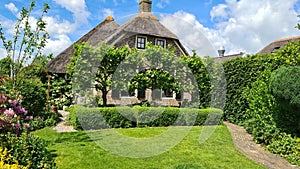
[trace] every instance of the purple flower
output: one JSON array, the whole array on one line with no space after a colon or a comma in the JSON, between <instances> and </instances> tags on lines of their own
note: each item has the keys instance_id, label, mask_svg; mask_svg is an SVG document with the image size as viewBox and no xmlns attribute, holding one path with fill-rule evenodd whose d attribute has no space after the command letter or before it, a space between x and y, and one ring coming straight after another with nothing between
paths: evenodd
<instances>
[{"instance_id":1,"label":"purple flower","mask_svg":"<svg viewBox=\"0 0 300 169\"><path fill-rule=\"evenodd\" d=\"M10 100L9 98L8 103L10 103L11 105L12 101L11 98Z\"/></svg>"},{"instance_id":2,"label":"purple flower","mask_svg":"<svg viewBox=\"0 0 300 169\"><path fill-rule=\"evenodd\" d=\"M14 125L16 126L14 127L20 128L22 126L18 123Z\"/></svg>"},{"instance_id":3,"label":"purple flower","mask_svg":"<svg viewBox=\"0 0 300 169\"><path fill-rule=\"evenodd\" d=\"M30 125L29 124L25 124L25 127L27 131L30 127Z\"/></svg>"}]
</instances>

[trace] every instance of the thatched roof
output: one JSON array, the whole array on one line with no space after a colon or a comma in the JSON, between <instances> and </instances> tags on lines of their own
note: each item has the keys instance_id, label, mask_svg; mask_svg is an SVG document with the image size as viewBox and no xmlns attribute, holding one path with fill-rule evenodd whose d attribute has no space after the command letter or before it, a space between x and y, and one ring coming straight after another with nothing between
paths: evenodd
<instances>
[{"instance_id":1,"label":"thatched roof","mask_svg":"<svg viewBox=\"0 0 300 169\"><path fill-rule=\"evenodd\" d=\"M295 42L300 40L300 36L295 36L293 37L285 38L277 40L276 40L265 47L256 54L267 54L272 53L276 51L281 48L285 47L289 42Z\"/></svg>"},{"instance_id":2,"label":"thatched roof","mask_svg":"<svg viewBox=\"0 0 300 169\"><path fill-rule=\"evenodd\" d=\"M92 45L96 45L104 41L105 39L119 28L119 26L116 22L115 23L113 18L109 16L102 22L82 37L77 41L74 43L78 43L87 42ZM62 73L66 73L66 67L65 67L68 63L71 56L73 56L74 50L73 44L66 49L49 62L47 68L49 72Z\"/></svg>"},{"instance_id":3,"label":"thatched roof","mask_svg":"<svg viewBox=\"0 0 300 169\"><path fill-rule=\"evenodd\" d=\"M118 39L121 35L128 34L133 35L137 34L144 35L150 35L159 37L163 37L178 40L178 37L170 31L160 23L156 16L155 16L150 13L140 13L137 15L128 22L121 26L115 33L108 37L105 41L108 44L112 44L113 46L116 42L117 44Z\"/></svg>"},{"instance_id":4,"label":"thatched roof","mask_svg":"<svg viewBox=\"0 0 300 169\"><path fill-rule=\"evenodd\" d=\"M86 42L94 46L102 42L104 42L109 45L113 46L121 40L134 35L147 35L172 39L178 42L178 44L186 56L187 52L179 41L177 36L170 31L160 23L157 17L148 12L138 14L129 21L121 26L116 23L112 17L108 17L102 22L89 32L77 41L76 43ZM73 56L74 49L73 45L72 45L58 55L52 60L49 63L47 67L49 72L60 73L66 73L66 69L65 67L68 63L71 56Z\"/></svg>"}]
</instances>

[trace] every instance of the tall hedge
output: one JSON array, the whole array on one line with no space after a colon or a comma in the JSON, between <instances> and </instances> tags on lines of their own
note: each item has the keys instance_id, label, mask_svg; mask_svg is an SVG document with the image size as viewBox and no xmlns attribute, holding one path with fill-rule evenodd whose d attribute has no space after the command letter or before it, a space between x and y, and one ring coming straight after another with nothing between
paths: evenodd
<instances>
[{"instance_id":1,"label":"tall hedge","mask_svg":"<svg viewBox=\"0 0 300 169\"><path fill-rule=\"evenodd\" d=\"M227 91L225 107L224 111L225 115L225 119L238 124L242 124L247 118L244 114L249 105L246 98L242 94L246 87L251 88L251 84L256 81L262 74L266 70L273 71L279 68L280 66L285 65L295 66L300 64L300 53L298 52L300 49L300 42L293 42L295 43L290 43L284 48L275 53L267 55L254 55L243 58L241 57L227 61L223 63L226 78L227 86Z\"/></svg>"},{"instance_id":2,"label":"tall hedge","mask_svg":"<svg viewBox=\"0 0 300 169\"><path fill-rule=\"evenodd\" d=\"M225 71L227 83L227 98L225 108L225 119L244 126L248 132L252 134L255 141L265 146L266 149L285 158L292 163L299 165L300 163L300 139L295 134L291 134L278 125L278 121L283 122L289 122L282 119L278 119L279 115L286 112L279 108L284 106L273 96L274 92L271 92L270 86L275 86L269 84L272 73L273 72L282 66L299 66L300 62L300 42L293 43L290 43L284 48L275 53L267 55L255 55L244 58L238 58L227 61L223 64ZM282 77L277 80L284 80Z\"/></svg>"}]
</instances>

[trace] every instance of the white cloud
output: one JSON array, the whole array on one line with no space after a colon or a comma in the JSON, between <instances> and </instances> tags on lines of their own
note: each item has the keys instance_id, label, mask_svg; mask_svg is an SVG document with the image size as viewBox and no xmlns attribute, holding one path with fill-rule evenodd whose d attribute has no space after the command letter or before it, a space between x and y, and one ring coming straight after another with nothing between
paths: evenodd
<instances>
[{"instance_id":1,"label":"white cloud","mask_svg":"<svg viewBox=\"0 0 300 169\"><path fill-rule=\"evenodd\" d=\"M0 59L2 59L6 57L7 55L7 53L5 49L4 48L0 48Z\"/></svg>"},{"instance_id":2,"label":"white cloud","mask_svg":"<svg viewBox=\"0 0 300 169\"><path fill-rule=\"evenodd\" d=\"M233 44L235 49L241 48L250 53L256 53L263 47L269 43L277 39L284 37L294 36L299 34L299 31L294 28L298 21L297 14L298 13L294 10L294 6L297 2L297 0L263 0L265 1L257 0L226 0L225 4L220 4L214 7L211 12L211 19L217 22L217 30L222 37L225 37L229 40L223 45Z\"/></svg>"},{"instance_id":3,"label":"white cloud","mask_svg":"<svg viewBox=\"0 0 300 169\"><path fill-rule=\"evenodd\" d=\"M8 3L10 4L5 4L5 7L11 11L13 13L17 13L18 12L18 8L12 3Z\"/></svg>"},{"instance_id":4,"label":"white cloud","mask_svg":"<svg viewBox=\"0 0 300 169\"><path fill-rule=\"evenodd\" d=\"M171 2L168 0L161 0L155 5L159 8L165 8L166 6L167 5Z\"/></svg>"},{"instance_id":5,"label":"white cloud","mask_svg":"<svg viewBox=\"0 0 300 169\"><path fill-rule=\"evenodd\" d=\"M222 46L225 46L226 52L225 54L231 54L243 52L253 54L257 52L265 46L277 39L299 35L299 31L295 27L299 20L297 16L297 12L294 7L298 0L292 0L288 1L284 0L267 0L263 1L259 0L226 0L224 4L219 4L212 8L211 13L211 20L215 22L215 26L212 28L205 27L198 21L194 15L183 11L179 11L170 16L164 16L161 18L161 22L172 31L179 36L181 40L188 44L189 48L197 50L197 53L202 56L207 54L211 56L218 56L214 52Z\"/></svg>"},{"instance_id":6,"label":"white cloud","mask_svg":"<svg viewBox=\"0 0 300 169\"><path fill-rule=\"evenodd\" d=\"M44 17L45 22L46 20L47 26L47 32L52 36L56 36L69 34L75 32L76 26L77 25L73 24L68 21L64 20L65 21L59 22L56 18L50 17Z\"/></svg>"},{"instance_id":7,"label":"white cloud","mask_svg":"<svg viewBox=\"0 0 300 169\"><path fill-rule=\"evenodd\" d=\"M226 11L228 7L228 6L224 4L220 4L218 5L213 7L213 8L210 13L212 20L219 17L219 18L224 19L228 17L228 12Z\"/></svg>"},{"instance_id":8,"label":"white cloud","mask_svg":"<svg viewBox=\"0 0 300 169\"><path fill-rule=\"evenodd\" d=\"M54 55L55 56L64 50L72 44L72 42L68 36L62 34L62 35L57 36L53 39L49 39L45 48L44 49L43 53L48 54L49 54L53 53Z\"/></svg>"},{"instance_id":9,"label":"white cloud","mask_svg":"<svg viewBox=\"0 0 300 169\"><path fill-rule=\"evenodd\" d=\"M201 56L205 56L207 55L212 56L216 56L216 51L214 47L210 42L208 39L207 35L211 36L215 35L214 34L213 30L212 32L207 31L207 29L197 21L194 15L187 13L183 11L179 11L172 15L161 15L160 22L171 31L176 34L187 49L191 52L191 50L196 50L197 54Z\"/></svg>"},{"instance_id":10,"label":"white cloud","mask_svg":"<svg viewBox=\"0 0 300 169\"><path fill-rule=\"evenodd\" d=\"M104 18L105 17L110 16L114 16L114 11L110 9L106 8L102 10Z\"/></svg>"},{"instance_id":11,"label":"white cloud","mask_svg":"<svg viewBox=\"0 0 300 169\"><path fill-rule=\"evenodd\" d=\"M74 19L77 24L83 24L87 23L87 20L90 15L90 13L87 9L87 7L85 1L86 0L54 0L55 3L59 4L63 7L67 9L69 11L73 13L73 15Z\"/></svg>"}]
</instances>

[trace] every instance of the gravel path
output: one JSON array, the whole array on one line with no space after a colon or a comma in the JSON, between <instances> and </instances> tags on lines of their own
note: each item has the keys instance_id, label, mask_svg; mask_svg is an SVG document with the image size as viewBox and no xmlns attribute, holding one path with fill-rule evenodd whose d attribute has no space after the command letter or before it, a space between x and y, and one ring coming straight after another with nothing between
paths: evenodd
<instances>
[{"instance_id":1,"label":"gravel path","mask_svg":"<svg viewBox=\"0 0 300 169\"><path fill-rule=\"evenodd\" d=\"M66 119L69 114L69 112L61 110L58 110L58 114L59 112L62 116L61 119L62 121L56 125L53 129L57 131L58 132L75 132L78 131L73 128L73 126L67 125L66 124Z\"/></svg>"},{"instance_id":2,"label":"gravel path","mask_svg":"<svg viewBox=\"0 0 300 169\"><path fill-rule=\"evenodd\" d=\"M271 153L262 148L259 144L257 144L253 141L253 137L249 134L246 131L243 127L227 122L224 122L224 123L227 127L231 133L235 146L240 152L249 158L258 163L268 168L273 169L300 169L300 167L295 165L291 164L281 157L277 155Z\"/></svg>"}]
</instances>

